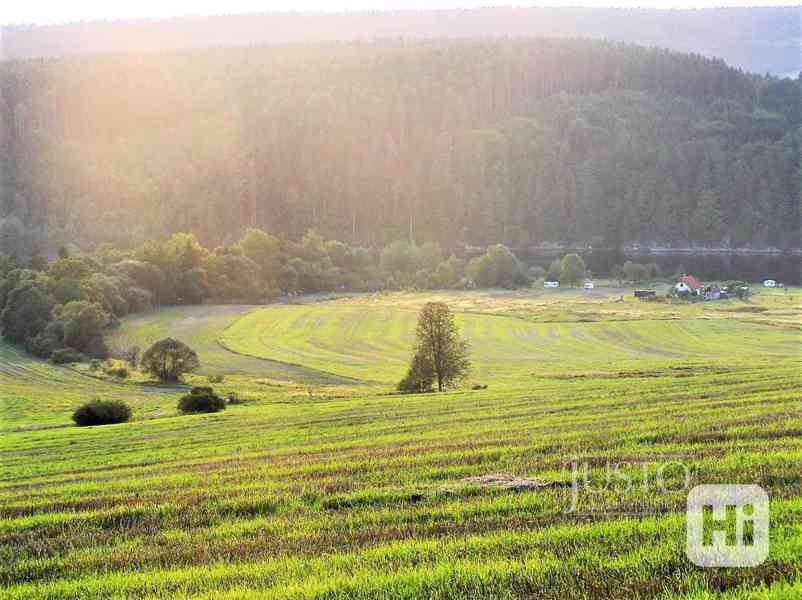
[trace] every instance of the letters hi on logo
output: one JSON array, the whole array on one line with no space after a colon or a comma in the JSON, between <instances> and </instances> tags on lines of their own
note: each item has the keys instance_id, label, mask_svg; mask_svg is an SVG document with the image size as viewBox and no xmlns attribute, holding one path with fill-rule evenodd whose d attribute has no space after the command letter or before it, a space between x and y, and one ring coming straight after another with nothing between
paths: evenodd
<instances>
[{"instance_id":1,"label":"letters hi on logo","mask_svg":"<svg viewBox=\"0 0 802 600\"><path fill-rule=\"evenodd\" d=\"M754 485L705 485L694 488L689 495L687 510L687 555L694 564L701 567L757 567L767 559L769 548L769 497L761 487ZM705 512L712 518L705 519Z\"/></svg>"}]
</instances>

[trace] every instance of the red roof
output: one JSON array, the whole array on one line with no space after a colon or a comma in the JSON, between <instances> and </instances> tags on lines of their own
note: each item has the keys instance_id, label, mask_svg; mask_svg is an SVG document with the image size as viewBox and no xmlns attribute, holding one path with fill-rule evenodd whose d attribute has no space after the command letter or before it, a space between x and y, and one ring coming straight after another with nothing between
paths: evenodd
<instances>
[{"instance_id":1,"label":"red roof","mask_svg":"<svg viewBox=\"0 0 802 600\"><path fill-rule=\"evenodd\" d=\"M701 288L700 282L694 277L690 275L686 275L680 278L680 282L686 284L689 288L693 290L697 290Z\"/></svg>"}]
</instances>

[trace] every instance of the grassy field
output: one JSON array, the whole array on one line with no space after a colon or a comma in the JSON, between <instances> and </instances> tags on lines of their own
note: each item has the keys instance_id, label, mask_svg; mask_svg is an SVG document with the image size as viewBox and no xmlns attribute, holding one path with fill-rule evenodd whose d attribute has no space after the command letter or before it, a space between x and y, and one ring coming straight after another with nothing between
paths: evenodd
<instances>
[{"instance_id":1,"label":"grassy field","mask_svg":"<svg viewBox=\"0 0 802 600\"><path fill-rule=\"evenodd\" d=\"M0 357L0 394L3 410L0 468L0 599L169 598L350 598L757 599L802 598L802 393L799 290L764 293L747 303L734 301L696 305L639 303L611 289L594 292L504 292L367 296L312 304L263 307L208 307L163 311L127 321L116 335L141 343L169 333L196 346L209 372L226 372L224 387L240 391L248 401L217 415L177 417L174 410L177 389L90 379L80 370L47 366L4 346ZM691 486L704 483L759 483L772 497L771 553L766 563L754 569L700 569L685 558L685 467ZM417 307L435 297L450 302L473 346L474 380L490 385L488 389L404 397L391 392L409 350ZM135 421L123 425L81 429L67 426L71 407L86 397L126 397L135 407ZM594 490L572 488L574 461L587 466ZM617 477L604 489L610 467L617 464L632 486ZM530 479L518 490L502 484L513 477ZM662 465L665 490L656 485Z\"/></svg>"},{"instance_id":2,"label":"grassy field","mask_svg":"<svg viewBox=\"0 0 802 600\"><path fill-rule=\"evenodd\" d=\"M639 319L586 322L536 322L505 314L503 301L499 299L500 314L470 309L459 315L459 326L472 345L476 378L485 381L515 383L540 373L578 369L632 368L673 365L680 361L702 361L743 358L779 359L799 351L799 331L791 327L778 327L722 316L718 318L677 319L654 311ZM413 341L419 297L390 296L357 301L352 300L332 302L321 305L275 306L253 311L227 328L220 339L224 347L236 353L311 367L338 375L366 381L396 382L403 376ZM450 304L465 300L464 296L443 298Z\"/></svg>"},{"instance_id":3,"label":"grassy field","mask_svg":"<svg viewBox=\"0 0 802 600\"><path fill-rule=\"evenodd\" d=\"M0 435L18 429L38 429L70 425L70 416L77 406L89 400L97 398L126 400L141 419L156 418L165 414L175 414L175 405L179 389L134 384L123 380L102 380L91 376L85 371L55 366L32 358L20 349L0 342Z\"/></svg>"},{"instance_id":4,"label":"grassy field","mask_svg":"<svg viewBox=\"0 0 802 600\"><path fill-rule=\"evenodd\" d=\"M156 341L168 336L176 337L192 347L202 358L201 374L226 374L256 376L284 380L317 383L345 383L344 380L306 368L230 352L221 345L221 336L226 329L257 307L239 306L197 306L165 309L152 313L130 317L111 337L110 344L137 345L143 350Z\"/></svg>"}]
</instances>

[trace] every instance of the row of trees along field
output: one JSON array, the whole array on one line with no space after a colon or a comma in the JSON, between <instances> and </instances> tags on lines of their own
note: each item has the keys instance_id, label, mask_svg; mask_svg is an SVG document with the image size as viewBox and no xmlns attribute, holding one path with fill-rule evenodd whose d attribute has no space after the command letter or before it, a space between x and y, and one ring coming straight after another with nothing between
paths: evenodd
<instances>
[{"instance_id":1,"label":"row of trees along field","mask_svg":"<svg viewBox=\"0 0 802 600\"><path fill-rule=\"evenodd\" d=\"M387 41L116 55L3 63L0 73L0 252L22 258L37 249L49 254L66 242L88 247L105 242L128 248L181 231L191 232L206 245L232 244L246 228L259 227L286 239L297 239L309 228L360 247L379 248L394 240L435 241L445 248L502 243L515 248L548 241L615 246L630 243L799 246L800 202L800 81L750 75L702 57L612 43L575 40L509 39L505 40Z\"/></svg>"},{"instance_id":2,"label":"row of trees along field","mask_svg":"<svg viewBox=\"0 0 802 600\"><path fill-rule=\"evenodd\" d=\"M328 239L310 229L299 242L282 241L260 229L249 229L236 243L207 250L192 234L178 233L163 242L150 242L131 250L120 250L104 244L92 253L72 253L62 247L57 258L49 263L37 254L25 266L10 257L0 257L0 319L3 335L9 341L24 344L31 353L60 362L76 361L80 354L105 357L108 353L103 334L122 317L156 307L205 303L260 303L283 294L335 291L374 291L412 288L431 289L489 287L512 287L529 284L532 277L545 277L545 269L527 270L508 248L499 244L467 262L452 255L446 258L438 244L430 241L420 246L403 241L392 242L379 252ZM586 272L578 256L569 254L562 269L566 283L580 283ZM570 265L572 257L581 263L581 269ZM560 271L559 262L550 269Z\"/></svg>"}]
</instances>

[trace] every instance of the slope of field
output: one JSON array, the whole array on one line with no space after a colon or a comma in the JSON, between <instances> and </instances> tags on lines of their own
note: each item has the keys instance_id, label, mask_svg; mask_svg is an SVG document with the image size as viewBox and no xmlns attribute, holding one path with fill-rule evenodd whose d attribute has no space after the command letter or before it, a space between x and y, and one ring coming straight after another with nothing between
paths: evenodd
<instances>
[{"instance_id":1,"label":"slope of field","mask_svg":"<svg viewBox=\"0 0 802 600\"><path fill-rule=\"evenodd\" d=\"M443 298L463 312L458 315L459 325L471 344L476 377L508 381L547 370L581 368L624 368L689 360L734 359L769 360L799 353L799 331L791 327L774 327L765 322L749 322L727 313L714 314L694 305L654 309L643 303L622 303L616 310L619 319L631 311L641 311L634 320L611 320L603 322L533 322L526 319L526 305L507 304L508 315L487 312L494 300L469 296L471 303L459 306L465 295ZM394 382L402 376L410 354L421 295L397 295L384 297L297 306L272 306L253 311L227 328L221 338L222 345L234 352L313 368L356 379ZM578 304L579 294L558 296ZM496 299L496 311L505 309L504 300ZM725 305L736 309L747 304L738 302ZM596 308L607 299L600 295ZM684 310L686 319L676 319Z\"/></svg>"},{"instance_id":2,"label":"slope of field","mask_svg":"<svg viewBox=\"0 0 802 600\"><path fill-rule=\"evenodd\" d=\"M122 381L99 380L66 367L58 367L33 358L20 349L5 343L0 343L0 433L16 428L36 428L70 423L70 415L79 405L96 398L126 400L139 418L154 418L167 413L173 415L178 389L139 385Z\"/></svg>"},{"instance_id":3,"label":"slope of field","mask_svg":"<svg viewBox=\"0 0 802 600\"><path fill-rule=\"evenodd\" d=\"M248 599L260 598L393 599L531 598L576 599L731 598L729 592L802 585L802 471L802 421L798 364L777 362L771 369L742 366L733 372L685 371L645 378L640 375L539 380L524 390L297 401L267 401L231 408L219 415L160 419L93 429L66 428L4 436L0 463L0 596L3 600L147 598ZM687 465L692 483L757 482L772 495L772 547L769 561L758 569L708 570L695 568L684 556L685 493L677 463ZM570 461L587 461L595 490L603 487L606 461L618 462L635 483L630 490L614 484L607 491L582 492L577 510L571 513ZM472 479L502 473L557 483L547 487L516 492ZM666 493L657 492L654 479L658 468L671 460ZM651 464L645 491L642 464Z\"/></svg>"},{"instance_id":4,"label":"slope of field","mask_svg":"<svg viewBox=\"0 0 802 600\"><path fill-rule=\"evenodd\" d=\"M261 386L241 371L220 387L246 390L248 401L215 415L174 417L174 390L98 381L3 350L0 390L17 423L50 422L83 394L156 394L141 401L171 407L159 417L108 427L5 430L0 438L0 600L223 599L430 600L541 598L553 600L796 600L802 587L802 375L799 350L798 292L761 295L751 303L731 302L706 305L652 305L616 300L618 294L567 292L550 295L533 292L393 295L257 310L202 307L157 313L122 326L143 337L179 334L198 346L211 363L229 361L215 337L253 346L275 360L300 361L311 374L329 370L386 382L359 390L332 384L307 392L301 387ZM771 495L771 547L768 562L754 569L700 569L684 556L687 487L712 483L757 483ZM433 298L450 300L473 343L477 374L491 378L488 390L406 396L387 393L407 354L416 307ZM574 494L574 462L587 467L590 488L580 479ZM534 479L518 490L502 485L513 477Z\"/></svg>"},{"instance_id":5,"label":"slope of field","mask_svg":"<svg viewBox=\"0 0 802 600\"><path fill-rule=\"evenodd\" d=\"M118 331L114 332L109 341L111 346L126 346L137 345L144 350L154 342L169 336L179 339L194 349L201 359L200 374L235 374L276 379L320 383L346 383L344 379L305 368L229 351L218 342L225 329L257 307L250 306L192 306L169 308L124 319Z\"/></svg>"}]
</instances>

